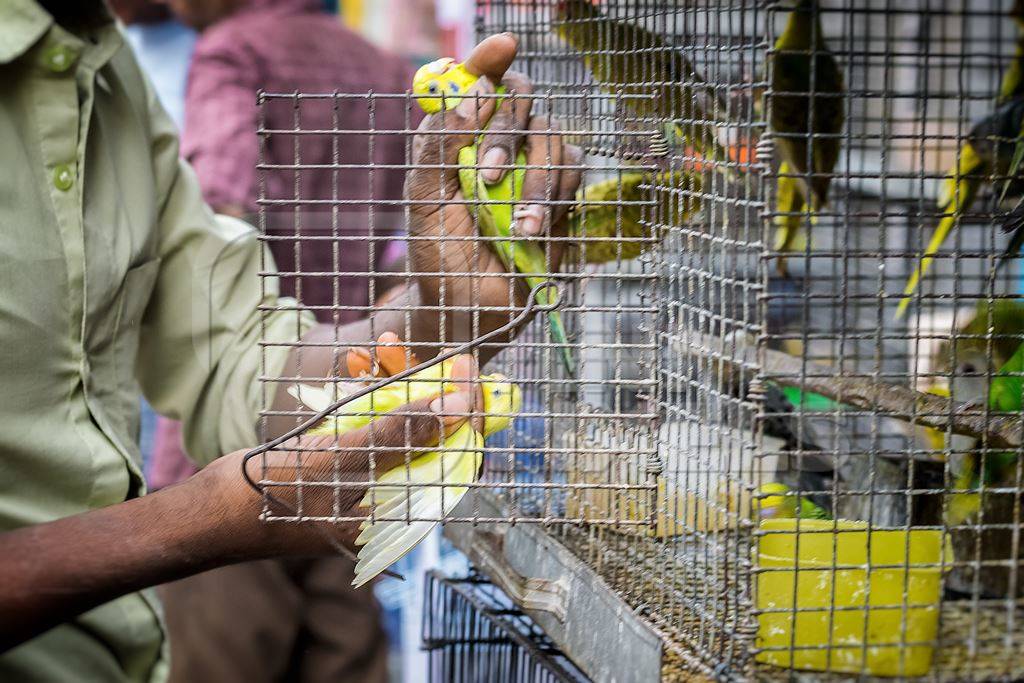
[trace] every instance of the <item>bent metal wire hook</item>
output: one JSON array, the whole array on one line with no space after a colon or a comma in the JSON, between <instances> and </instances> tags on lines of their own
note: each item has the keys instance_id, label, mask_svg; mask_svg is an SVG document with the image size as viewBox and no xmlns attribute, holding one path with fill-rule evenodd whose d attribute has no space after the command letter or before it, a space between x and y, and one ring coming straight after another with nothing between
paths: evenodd
<instances>
[{"instance_id":1,"label":"bent metal wire hook","mask_svg":"<svg viewBox=\"0 0 1024 683\"><path fill-rule=\"evenodd\" d=\"M266 453L299 436L348 403L396 382L401 381L425 369L471 350L488 341L515 329L524 323L534 314L551 312L561 307L563 300L562 289L550 280L543 280L531 289L524 309L504 325L452 348L426 361L390 376L343 397L315 414L287 432L252 449L243 456L241 465L242 475L248 485L268 502L285 509L293 514L299 514L289 505L269 492L266 487L253 479L248 470L248 464L251 459ZM314 527L320 530L331 546L350 559L356 560L355 554L318 524ZM537 304L537 296L543 289L555 289L556 299L548 304ZM385 574L400 579L404 578L386 569Z\"/></svg>"}]
</instances>

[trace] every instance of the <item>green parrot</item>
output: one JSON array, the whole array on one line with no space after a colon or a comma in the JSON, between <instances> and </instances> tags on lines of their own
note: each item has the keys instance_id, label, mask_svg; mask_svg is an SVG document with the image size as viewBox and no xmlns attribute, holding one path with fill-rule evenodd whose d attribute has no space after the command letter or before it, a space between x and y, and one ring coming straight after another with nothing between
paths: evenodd
<instances>
[{"instance_id":1,"label":"green parrot","mask_svg":"<svg viewBox=\"0 0 1024 683\"><path fill-rule=\"evenodd\" d=\"M577 192L577 206L569 218L569 235L580 239L584 263L598 264L635 258L654 245L651 221L654 217L644 204L649 198L653 186L659 213L657 217L661 223L680 224L688 220L701 204L696 196L700 192L701 184L699 176L681 171L667 171L655 174L637 171L621 173L616 177L590 184Z\"/></svg>"},{"instance_id":2,"label":"green parrot","mask_svg":"<svg viewBox=\"0 0 1024 683\"><path fill-rule=\"evenodd\" d=\"M986 179L993 176L1005 176L999 198L1000 204L1009 194L1020 195L1023 188L1019 176L1020 167L1024 154L1024 86L1024 0L1015 0L1010 13L1017 27L1018 36L1014 59L1004 75L996 101L996 112L975 124L962 145L955 164L947 173L938 200L939 209L945 212L920 262L908 281L897 311L897 318L902 317L910 303L910 298L937 252L963 212L970 207ZM996 265L996 270L1024 246L1024 203L1018 201L1017 206L999 222L1001 231L1011 235L1010 242ZM1012 149L1008 143L999 144L996 150L995 140L1018 140Z\"/></svg>"},{"instance_id":3,"label":"green parrot","mask_svg":"<svg viewBox=\"0 0 1024 683\"><path fill-rule=\"evenodd\" d=\"M949 526L956 526L981 509L981 497L980 493L963 493L977 488L982 484L989 486L1005 482L1014 477L1017 464L1017 454L1013 452L988 453L983 456L984 464L979 474L978 460L979 454L969 452L964 455L954 472L954 488L962 493L951 494L945 519ZM989 410L993 413L1019 414L1024 406L1024 354L1024 344L1021 344L1011 357L999 368L990 381L987 401Z\"/></svg>"},{"instance_id":4,"label":"green parrot","mask_svg":"<svg viewBox=\"0 0 1024 683\"><path fill-rule=\"evenodd\" d=\"M709 112L703 103L707 93L715 92L711 86L703 87L704 81L680 49L667 43L658 35L632 24L610 19L588 0L563 0L556 5L553 21L556 33L568 44L582 54L582 58L596 80L610 93L645 96L623 99L639 118L674 121L685 120L684 125L672 124L670 130L673 136L683 140L703 156L715 162L727 162L731 157L718 141L713 121L728 112L725 100L716 94L710 98L718 112Z\"/></svg>"},{"instance_id":5,"label":"green parrot","mask_svg":"<svg viewBox=\"0 0 1024 683\"><path fill-rule=\"evenodd\" d=\"M808 207L814 224L813 214L827 206L831 175L838 160L841 146L839 135L845 123L843 78L839 65L825 43L817 3L813 0L798 0L796 7L790 12L786 26L776 42L767 66L771 90L782 94L772 96L769 123L780 159L776 192L776 235L773 249L782 252L804 249L806 242L801 230ZM787 274L785 257L779 257L778 266L781 276Z\"/></svg>"},{"instance_id":6,"label":"green parrot","mask_svg":"<svg viewBox=\"0 0 1024 683\"><path fill-rule=\"evenodd\" d=\"M1016 138L1024 117L1024 94L1010 100L996 109L992 114L976 123L961 146L955 163L947 173L940 190L937 205L944 213L920 261L908 280L897 310L897 318L902 318L911 302L912 296L939 249L964 212L971 206L983 186L991 177L1006 176L1010 165L1012 148L1007 144L996 144L1000 140L1008 140ZM1019 195L1024 188L1021 177L1014 177L1009 191Z\"/></svg>"},{"instance_id":7,"label":"green parrot","mask_svg":"<svg viewBox=\"0 0 1024 683\"><path fill-rule=\"evenodd\" d=\"M1024 368L1024 304L1015 300L980 301L971 319L958 330L956 342L944 341L935 352L935 373L949 378L948 394L954 401L979 408L985 404L992 413L1020 413L1024 393L1024 378L1017 376ZM1004 480L1013 474L1016 463L1016 453L990 453L985 456L983 471L979 477L977 453L969 452L974 442L968 439L967 446L953 448L957 452L950 464L954 488L960 492L978 488L982 480L987 486ZM950 526L958 525L980 508L980 495L976 493L957 493L950 496L946 519Z\"/></svg>"},{"instance_id":8,"label":"green parrot","mask_svg":"<svg viewBox=\"0 0 1024 683\"><path fill-rule=\"evenodd\" d=\"M513 207L520 199L527 161L525 152L520 149L515 163L517 167L513 172L505 174L500 183L488 184L476 172L478 143L461 148L459 154L459 178L463 196L468 201L495 202L478 205L478 227L482 235L492 239L489 244L509 272L534 273L523 278L531 289L541 282L551 279L544 274L550 272L543 248L531 240L512 239ZM465 66L448 57L423 65L414 75L413 92L424 111L431 114L458 105L463 94L474 84L479 76L469 73ZM575 363L568 345L568 340L560 311L554 310L547 313L552 341L559 347L562 360L568 374L575 376ZM535 295L538 305L548 305L557 300L556 290L552 287L539 290ZM497 86L496 94L505 94L504 86Z\"/></svg>"},{"instance_id":9,"label":"green parrot","mask_svg":"<svg viewBox=\"0 0 1024 683\"><path fill-rule=\"evenodd\" d=\"M760 486L757 492L755 505L760 519L780 518L793 519L819 519L828 520L832 518L828 512L807 498L793 493L789 486L776 482L771 482Z\"/></svg>"},{"instance_id":10,"label":"green parrot","mask_svg":"<svg viewBox=\"0 0 1024 683\"><path fill-rule=\"evenodd\" d=\"M550 279L544 274L550 271L544 250L536 241L512 239L513 207L519 196L525 174L526 161L524 152L520 151L515 168L511 173L507 173L499 183L490 185L486 183L476 169L477 155L477 145L463 147L459 153L459 176L462 193L466 201L500 202L480 205L477 222L481 235L494 239L489 244L508 270L526 274L523 279L531 289L541 283ZM552 341L559 346L563 363L570 377L575 375L575 363L567 343L567 337L560 313L556 310L548 313L549 325ZM558 299L554 287L541 289L535 294L538 304L547 305Z\"/></svg>"},{"instance_id":11,"label":"green parrot","mask_svg":"<svg viewBox=\"0 0 1024 683\"><path fill-rule=\"evenodd\" d=\"M442 519L449 515L468 490L466 485L476 481L481 471L484 437L508 428L514 415L521 409L521 394L517 386L501 375L480 375L485 418L482 435L467 422L451 435L445 437L443 450L425 452L413 458L408 465L403 464L379 475L358 506L370 511L370 517L361 524L361 532L355 542L360 547L353 585L358 587L368 582L414 548ZM307 431L308 435L334 435L361 428L381 415L408 403L443 393L456 391L456 386L447 380L451 371L451 361L427 367L404 380L394 382L346 404L335 413ZM336 400L333 386L329 384L322 389L308 385L289 386L289 392L310 409L318 412L324 410ZM400 518L407 516L420 519L408 523Z\"/></svg>"},{"instance_id":12,"label":"green parrot","mask_svg":"<svg viewBox=\"0 0 1024 683\"><path fill-rule=\"evenodd\" d=\"M1003 103L1024 95L1024 0L1015 0L1010 13L1017 26L1018 34L1014 59L1004 76L1001 85L998 101ZM996 266L997 271L1011 256L1018 254L1024 244L1024 196L1018 200L1013 210L1000 221L1000 228L1003 233L1011 235L1010 242ZM1017 134L1013 155L1008 168L999 199L999 204L1004 201L1020 171L1024 156L1024 122Z\"/></svg>"}]
</instances>

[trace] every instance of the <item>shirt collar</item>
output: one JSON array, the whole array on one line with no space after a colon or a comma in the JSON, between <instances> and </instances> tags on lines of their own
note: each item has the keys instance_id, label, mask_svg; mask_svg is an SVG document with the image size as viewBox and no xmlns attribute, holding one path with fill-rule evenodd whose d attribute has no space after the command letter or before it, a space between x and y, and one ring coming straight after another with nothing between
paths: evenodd
<instances>
[{"instance_id":1,"label":"shirt collar","mask_svg":"<svg viewBox=\"0 0 1024 683\"><path fill-rule=\"evenodd\" d=\"M10 62L22 55L43 36L53 23L53 18L33 0L6 0L0 3L0 64Z\"/></svg>"}]
</instances>

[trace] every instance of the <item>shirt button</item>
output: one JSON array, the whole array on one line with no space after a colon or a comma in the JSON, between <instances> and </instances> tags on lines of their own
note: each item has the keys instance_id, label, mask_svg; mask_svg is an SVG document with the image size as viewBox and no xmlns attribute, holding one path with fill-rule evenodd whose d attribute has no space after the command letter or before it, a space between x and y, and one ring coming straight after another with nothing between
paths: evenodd
<instances>
[{"instance_id":1,"label":"shirt button","mask_svg":"<svg viewBox=\"0 0 1024 683\"><path fill-rule=\"evenodd\" d=\"M74 175L70 167L64 163L54 168L53 179L54 186L59 190L66 191L72 187L74 180Z\"/></svg>"},{"instance_id":2,"label":"shirt button","mask_svg":"<svg viewBox=\"0 0 1024 683\"><path fill-rule=\"evenodd\" d=\"M54 45L46 50L44 54L44 60L46 65L50 70L58 73L63 72L72 66L77 56L73 49L64 45Z\"/></svg>"}]
</instances>

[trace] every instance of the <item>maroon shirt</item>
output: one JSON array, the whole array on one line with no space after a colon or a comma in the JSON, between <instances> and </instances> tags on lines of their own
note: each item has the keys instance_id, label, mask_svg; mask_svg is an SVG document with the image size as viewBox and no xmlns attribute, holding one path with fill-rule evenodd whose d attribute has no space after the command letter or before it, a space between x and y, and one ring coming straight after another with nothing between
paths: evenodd
<instances>
[{"instance_id":1,"label":"maroon shirt","mask_svg":"<svg viewBox=\"0 0 1024 683\"><path fill-rule=\"evenodd\" d=\"M341 25L338 18L320 11L318 0L251 0L248 6L205 30L197 41L188 80L182 151L197 172L206 200L214 207L234 206L255 213L259 196L257 127L262 117L255 93L260 89L268 93L403 93L410 88L414 69L405 59L383 52ZM282 293L295 296L297 280L304 306L364 306L369 303L367 278L357 275L337 277L338 293L335 300L334 277L306 275L298 279L288 273L364 272L381 267L386 242L375 241L371 252L369 207L362 205L337 205L338 227L332 229L332 206L303 206L294 200L384 200L401 198L404 171L355 169L301 169L297 191L294 170L264 170L264 198L278 202L266 208L268 235L289 237L269 242L281 276ZM370 102L366 99L269 99L261 109L264 130L320 129L362 130L371 128ZM322 165L335 163L348 164L369 164L371 136L349 134L334 136L273 133L264 137L262 164ZM372 125L375 130L394 130L418 123L416 115L407 123L404 100L373 100ZM373 163L399 165L405 162L407 135L372 135ZM377 204L373 210L373 235L384 238L402 229L402 207ZM343 323L365 316L360 311L345 310L337 318ZM338 236L334 241L301 241L296 236ZM317 310L320 320L335 320L330 311Z\"/></svg>"}]
</instances>

